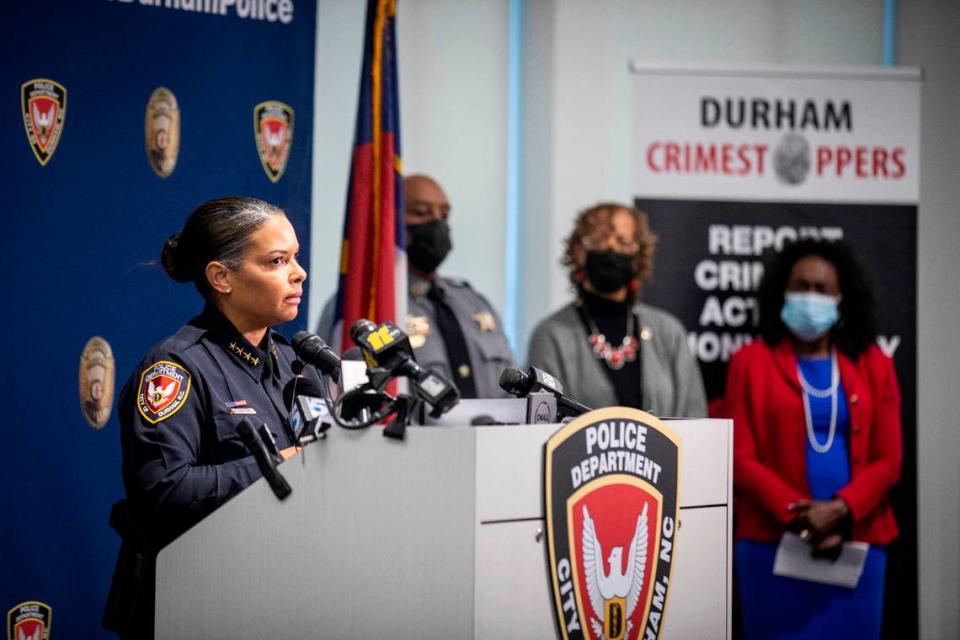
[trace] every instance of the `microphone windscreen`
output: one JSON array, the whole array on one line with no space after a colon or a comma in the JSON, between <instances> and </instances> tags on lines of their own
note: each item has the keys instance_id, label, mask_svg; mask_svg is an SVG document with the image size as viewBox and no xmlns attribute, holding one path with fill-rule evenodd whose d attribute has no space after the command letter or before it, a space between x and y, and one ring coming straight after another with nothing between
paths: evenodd
<instances>
[{"instance_id":1,"label":"microphone windscreen","mask_svg":"<svg viewBox=\"0 0 960 640\"><path fill-rule=\"evenodd\" d=\"M305 342L314 335L307 331L299 331L292 337L291 344L295 350L299 352L303 347Z\"/></svg>"},{"instance_id":2,"label":"microphone windscreen","mask_svg":"<svg viewBox=\"0 0 960 640\"><path fill-rule=\"evenodd\" d=\"M524 393L523 384L527 377L525 373L518 369L514 368L507 368L502 371L499 381L500 388L507 392L515 395Z\"/></svg>"},{"instance_id":3,"label":"microphone windscreen","mask_svg":"<svg viewBox=\"0 0 960 640\"><path fill-rule=\"evenodd\" d=\"M296 384L295 391L297 396L305 396L323 398L324 394L323 390L312 380L308 378L300 378Z\"/></svg>"},{"instance_id":4,"label":"microphone windscreen","mask_svg":"<svg viewBox=\"0 0 960 640\"><path fill-rule=\"evenodd\" d=\"M292 410L295 396L309 396L323 398L324 394L320 387L309 378L301 377L295 377L288 382L284 387L283 392L283 397L284 405L288 410Z\"/></svg>"},{"instance_id":5,"label":"microphone windscreen","mask_svg":"<svg viewBox=\"0 0 960 640\"><path fill-rule=\"evenodd\" d=\"M350 337L354 342L359 344L361 336L363 336L371 332L376 330L376 325L370 320L361 318L357 320L351 325L350 332Z\"/></svg>"}]
</instances>

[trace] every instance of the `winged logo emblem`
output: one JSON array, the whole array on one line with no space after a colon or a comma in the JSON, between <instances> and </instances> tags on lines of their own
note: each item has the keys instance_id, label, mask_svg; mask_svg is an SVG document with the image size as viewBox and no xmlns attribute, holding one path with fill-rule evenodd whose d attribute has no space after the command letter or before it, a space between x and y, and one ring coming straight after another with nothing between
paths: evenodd
<instances>
[{"instance_id":1,"label":"winged logo emblem","mask_svg":"<svg viewBox=\"0 0 960 640\"><path fill-rule=\"evenodd\" d=\"M40 640L40 635L41 627L37 625L32 632L25 633L23 628L18 629L18 640Z\"/></svg>"},{"instance_id":2,"label":"winged logo emblem","mask_svg":"<svg viewBox=\"0 0 960 640\"><path fill-rule=\"evenodd\" d=\"M156 386L152 380L148 382L148 400L152 406L158 408L163 405L166 400L173 394L177 384L175 381L171 381L164 386L157 385Z\"/></svg>"},{"instance_id":3,"label":"winged logo emblem","mask_svg":"<svg viewBox=\"0 0 960 640\"><path fill-rule=\"evenodd\" d=\"M67 92L65 87L56 81L46 78L36 78L21 84L21 105L23 122L28 141L35 156L42 166L46 165L55 151L63 131L66 109Z\"/></svg>"},{"instance_id":4,"label":"winged logo emblem","mask_svg":"<svg viewBox=\"0 0 960 640\"><path fill-rule=\"evenodd\" d=\"M52 122L53 114L55 110L54 106L50 105L49 109L44 112L40 111L38 104L34 103L33 106L33 114L34 120L37 125L37 131L41 138L47 138L47 133Z\"/></svg>"},{"instance_id":5,"label":"winged logo emblem","mask_svg":"<svg viewBox=\"0 0 960 640\"><path fill-rule=\"evenodd\" d=\"M294 123L294 111L290 106L280 101L270 100L256 105L254 109L254 131L257 150L263 167L270 181L275 183L279 181L285 170L291 149Z\"/></svg>"},{"instance_id":6,"label":"winged logo emblem","mask_svg":"<svg viewBox=\"0 0 960 640\"><path fill-rule=\"evenodd\" d=\"M630 620L643 589L648 545L648 504L644 505L638 517L634 534L630 542L625 571L622 565L623 546L614 546L606 560L610 570L604 570L604 556L594 523L586 506L582 507L584 523L582 535L582 549L589 600L595 616L590 619L594 633L605 640L629 636L632 626ZM627 621L624 629L623 620Z\"/></svg>"},{"instance_id":7,"label":"winged logo emblem","mask_svg":"<svg viewBox=\"0 0 960 640\"><path fill-rule=\"evenodd\" d=\"M161 359L142 371L139 390L137 396L137 402L139 413L149 424L156 424L174 414L182 407L188 397L191 381L189 372L181 365L175 362Z\"/></svg>"}]
</instances>

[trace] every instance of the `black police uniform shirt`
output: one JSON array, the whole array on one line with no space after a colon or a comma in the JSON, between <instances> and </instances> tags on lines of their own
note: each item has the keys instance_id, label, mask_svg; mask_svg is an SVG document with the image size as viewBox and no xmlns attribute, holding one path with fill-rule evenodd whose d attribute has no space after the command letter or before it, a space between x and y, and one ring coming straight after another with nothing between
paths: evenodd
<instances>
[{"instance_id":1,"label":"black police uniform shirt","mask_svg":"<svg viewBox=\"0 0 960 640\"><path fill-rule=\"evenodd\" d=\"M236 431L243 419L249 419L256 428L267 423L280 449L293 445L283 401L283 388L294 376L291 367L296 355L283 336L268 330L262 349L251 345L213 305L207 304L202 313L171 336L154 345L123 388L119 403L124 481L128 497L143 528L148 531L151 546L163 546L261 476L255 460ZM320 374L310 365L302 373L321 385Z\"/></svg>"}]
</instances>

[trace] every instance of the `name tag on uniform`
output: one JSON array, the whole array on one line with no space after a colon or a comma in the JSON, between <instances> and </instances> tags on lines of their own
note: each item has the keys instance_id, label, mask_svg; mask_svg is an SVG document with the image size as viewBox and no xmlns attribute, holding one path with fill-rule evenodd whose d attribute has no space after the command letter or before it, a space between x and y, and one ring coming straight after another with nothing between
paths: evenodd
<instances>
[{"instance_id":1,"label":"name tag on uniform","mask_svg":"<svg viewBox=\"0 0 960 640\"><path fill-rule=\"evenodd\" d=\"M256 415L256 411L253 407L248 407L246 400L241 399L241 400L228 401L224 403L228 411L232 415Z\"/></svg>"}]
</instances>

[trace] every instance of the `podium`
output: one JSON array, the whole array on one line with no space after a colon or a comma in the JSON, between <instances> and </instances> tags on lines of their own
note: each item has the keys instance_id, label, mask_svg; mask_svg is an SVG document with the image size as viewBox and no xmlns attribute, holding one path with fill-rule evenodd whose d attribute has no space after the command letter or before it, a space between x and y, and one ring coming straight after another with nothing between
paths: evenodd
<instances>
[{"instance_id":1,"label":"podium","mask_svg":"<svg viewBox=\"0 0 960 640\"><path fill-rule=\"evenodd\" d=\"M156 635L158 639L203 638L259 639L308 638L554 638L556 634L546 566L542 493L543 443L560 425L468 427L429 426L408 428L405 441L383 438L378 427L353 432L335 428L325 440L312 444L279 467L294 491L285 501L278 501L262 478L162 550L157 558ZM680 520L662 638L727 638L731 627L732 422L726 420L667 420L681 439Z\"/></svg>"}]
</instances>

